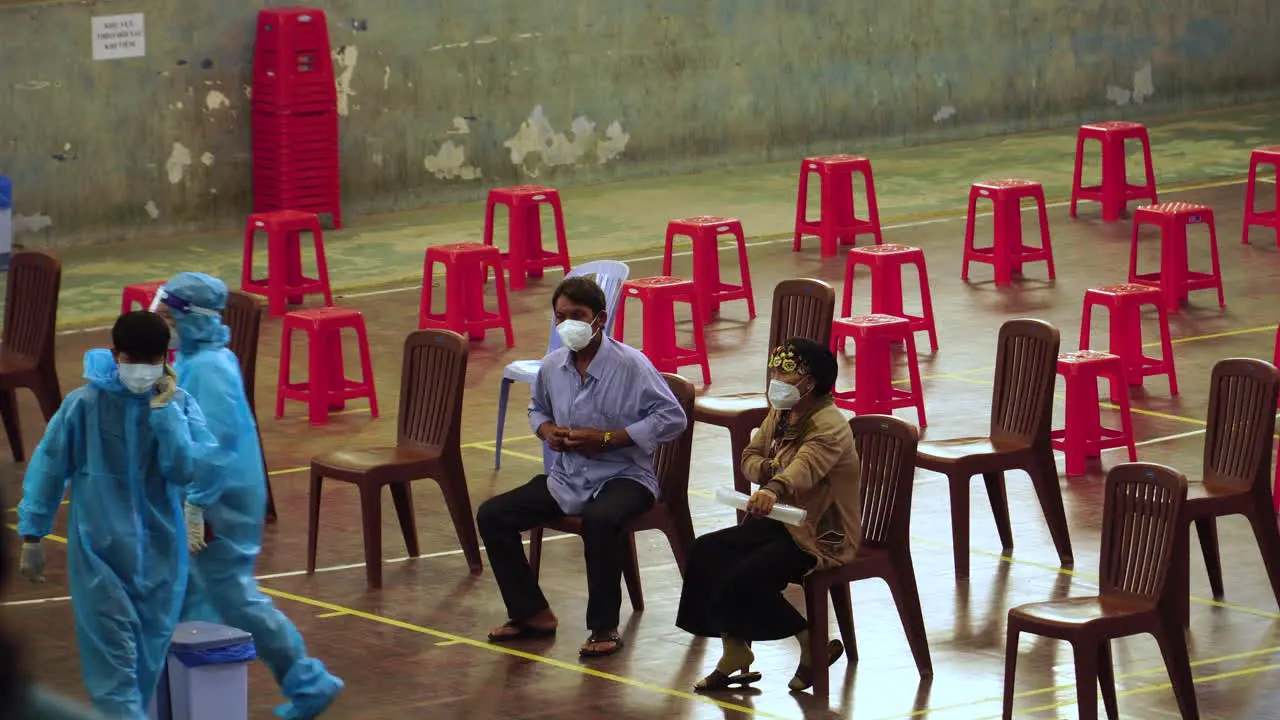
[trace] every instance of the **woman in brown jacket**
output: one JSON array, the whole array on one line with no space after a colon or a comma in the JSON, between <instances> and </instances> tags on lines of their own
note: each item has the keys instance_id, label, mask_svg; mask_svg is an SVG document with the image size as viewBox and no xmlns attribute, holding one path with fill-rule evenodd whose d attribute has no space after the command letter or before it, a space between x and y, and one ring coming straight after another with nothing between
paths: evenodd
<instances>
[{"instance_id":1,"label":"woman in brown jacket","mask_svg":"<svg viewBox=\"0 0 1280 720\"><path fill-rule=\"evenodd\" d=\"M827 348L804 338L794 338L772 352L768 398L772 409L742 455L742 470L751 483L761 486L750 497L747 517L742 524L698 537L689 554L676 626L698 636L723 638L724 654L714 670L694 687L698 692L711 692L758 682L762 675L748 671L755 659L749 643L796 636L801 648L800 664L788 687L801 691L812 685L812 659L808 657L807 621L782 594L788 584L800 583L808 573L841 565L854 558L861 535L860 467L848 421L833 404L831 394L838 372L836 358ZM789 526L767 516L777 502L806 509L806 517L800 526ZM832 640L822 662L833 663L844 650L839 640Z\"/></svg>"}]
</instances>

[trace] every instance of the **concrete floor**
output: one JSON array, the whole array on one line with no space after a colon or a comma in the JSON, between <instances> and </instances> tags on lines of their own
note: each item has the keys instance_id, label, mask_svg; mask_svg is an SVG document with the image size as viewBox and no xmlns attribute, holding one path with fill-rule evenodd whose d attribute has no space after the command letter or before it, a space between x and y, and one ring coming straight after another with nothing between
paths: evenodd
<instances>
[{"instance_id":1,"label":"concrete floor","mask_svg":"<svg viewBox=\"0 0 1280 720\"><path fill-rule=\"evenodd\" d=\"M559 640L506 649L483 642L485 631L502 619L502 606L490 574L468 575L442 503L428 482L415 495L424 557L404 559L390 505L384 515L385 588L371 592L364 586L357 497L351 487L325 485L318 574L304 575L308 462L312 455L333 448L394 442L402 340L415 328L419 283L344 293L337 303L362 311L369 323L382 417L372 421L361 402L314 429L294 402L280 421L270 418L279 349L279 320L264 322L258 370L262 428L280 519L269 531L259 569L263 585L299 626L313 651L348 681L348 692L327 718L501 717L740 717L998 718L1007 607L1096 589L1102 472L1061 480L1077 558L1075 572L1061 571L1033 493L1017 472L1007 480L1017 551L1004 558L981 496L974 499L971 579L953 580L947 487L942 477L919 471L913 508L913 550L935 670L932 683L920 684L885 586L859 582L853 591L862 660L855 671L837 662L831 705L785 691L798 654L792 642L757 647L762 692L708 700L688 691L718 657L718 647L694 641L673 626L680 579L664 539L652 532L638 538L648 606L643 614L623 614L628 647L615 657L589 663L578 660L585 586L577 540L556 537L544 552L543 585L563 623ZM1101 224L1096 206L1086 205L1074 222L1059 203L1050 208L1058 280L1048 283L1043 265L1030 265L1021 283L997 290L988 266L974 266L969 285L958 280L964 220L957 212L971 179L1019 174L1044 181L1052 202L1069 183L1072 131L896 152L874 158L887 241L922 247L928 256L941 347L937 355L920 355L932 439L975 434L986 429L996 329L1007 318L1032 316L1061 328L1064 350L1074 349L1084 289L1124 281L1130 224ZM1162 197L1214 206L1229 308L1220 312L1211 292L1198 292L1172 321L1181 393L1171 398L1163 378L1150 379L1133 397L1140 459L1167 463L1198 479L1210 367L1222 357L1273 357L1280 262L1274 235L1256 230L1248 247L1240 244L1241 205L1248 147L1280 139L1267 111L1255 108L1153 123ZM650 251L668 217L710 213L741 216L757 239L750 252L759 318L748 323L744 303L730 303L708 330L715 394L757 390L767 341L770 290L784 277L818 277L841 287L843 259L822 260L813 241L799 254L776 235L787 231L794 208L794 163L780 166L575 191L566 200L574 259L604 254L631 259L633 278L661 272ZM1279 718L1280 614L1245 522L1221 522L1227 602L1212 602L1199 553L1191 559L1192 623L1189 641L1202 718ZM514 392L501 471L492 470L496 389L505 363L544 352L552 274L511 297L517 348L507 352L497 332L471 347L462 435L472 503L522 483L540 468L539 450L524 425L524 392ZM136 281L166 276L179 267L214 270L234 279L239 260L229 235L220 251L205 239L143 259L132 246L95 266L90 251L69 252L63 317L72 306L89 322L108 299L117 304L121 273ZM53 548L47 585L10 587L3 610L13 623L35 629L31 658L42 679L71 694L81 692L61 553ZM1052 641L1023 641L1017 685L1019 717L1056 718L1076 715L1071 654ZM1155 642L1137 637L1114 645L1123 717L1177 717ZM715 428L698 425L690 496L699 534L733 523L732 512L710 499L713 489L731 483L727 435ZM366 246L357 228L329 245L336 285L352 286L396 279L385 265L338 263L334 256L385 264L400 240ZM447 209L450 221L378 232L416 238L403 262L420 263L422 245L478 236L480 217L475 207ZM64 391L77 385L81 353L108 341L103 329L68 328L57 343ZM279 697L264 667L251 669L251 717L264 717ZM41 422L29 397L22 397L24 421L32 445ZM6 462L1 470L11 498L22 471ZM1192 263L1208 258L1204 240L1192 236ZM845 358L841 387L852 382L852 358ZM1120 463L1123 452L1107 451L1102 465ZM1154 317L1144 321L1144 340L1154 339ZM585 232L608 224L608 210L617 218L612 231ZM675 273L689 276L688 258L678 258Z\"/></svg>"}]
</instances>

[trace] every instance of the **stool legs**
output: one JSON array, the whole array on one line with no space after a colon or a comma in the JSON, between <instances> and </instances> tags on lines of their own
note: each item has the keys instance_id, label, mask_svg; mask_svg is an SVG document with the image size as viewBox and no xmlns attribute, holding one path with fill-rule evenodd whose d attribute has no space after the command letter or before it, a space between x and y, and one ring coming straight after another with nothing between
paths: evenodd
<instances>
[{"instance_id":1,"label":"stool legs","mask_svg":"<svg viewBox=\"0 0 1280 720\"><path fill-rule=\"evenodd\" d=\"M810 171L806 168L802 168L799 179L793 248L793 252L800 252L802 244L802 229L807 220L807 203Z\"/></svg>"},{"instance_id":2,"label":"stool legs","mask_svg":"<svg viewBox=\"0 0 1280 720\"><path fill-rule=\"evenodd\" d=\"M1052 247L1045 195L1042 188L1034 195L1038 211L1039 223L1041 238L1041 245L1047 256L1048 272L1048 278L1052 280L1056 279L1056 275Z\"/></svg>"},{"instance_id":3,"label":"stool legs","mask_svg":"<svg viewBox=\"0 0 1280 720\"><path fill-rule=\"evenodd\" d=\"M936 354L938 350L938 343L936 329L936 324L934 319L930 289L925 262L922 258L917 266L919 282L921 290L922 308L923 319L927 330L932 353Z\"/></svg>"}]
</instances>

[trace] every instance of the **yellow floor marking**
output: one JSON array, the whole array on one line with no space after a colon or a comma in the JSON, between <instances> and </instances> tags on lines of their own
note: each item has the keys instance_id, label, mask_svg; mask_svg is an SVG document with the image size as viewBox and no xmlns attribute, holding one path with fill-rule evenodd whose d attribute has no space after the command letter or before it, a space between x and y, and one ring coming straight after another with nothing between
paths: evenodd
<instances>
[{"instance_id":1,"label":"yellow floor marking","mask_svg":"<svg viewBox=\"0 0 1280 720\"><path fill-rule=\"evenodd\" d=\"M315 617L323 619L333 618L347 615L347 612L328 612L326 613L319 614Z\"/></svg>"},{"instance_id":2,"label":"yellow floor marking","mask_svg":"<svg viewBox=\"0 0 1280 720\"><path fill-rule=\"evenodd\" d=\"M773 715L747 707L606 672L584 665L575 664L513 648L472 639L424 626L350 608L297 594L261 587L262 591L270 596L335 612L340 612L369 621L435 638L439 640L511 656L592 677L689 701L712 704L722 708L760 717L782 720L782 716Z\"/></svg>"},{"instance_id":3,"label":"yellow floor marking","mask_svg":"<svg viewBox=\"0 0 1280 720\"><path fill-rule=\"evenodd\" d=\"M1194 684L1203 684L1280 669L1280 664L1256 666L1192 679ZM1015 716L1020 716L1032 713L1043 712L1072 707L1077 705L1077 701L1072 700L1035 707L1015 710ZM1117 697L1124 697L1144 694L1171 689L1171 683L1165 682L1160 684L1125 690L1117 692ZM981 720L1000 720L1002 713L982 718Z\"/></svg>"},{"instance_id":4,"label":"yellow floor marking","mask_svg":"<svg viewBox=\"0 0 1280 720\"><path fill-rule=\"evenodd\" d=\"M894 716L883 720L905 720L934 713L938 713L990 703L1002 703L1003 697L993 697L979 700L921 709L906 715ZM1276 646L1222 656L1191 661L1190 665L1194 668L1237 660L1247 659L1280 652L1280 646ZM1017 699L1074 689L1076 684L1072 683L1016 692L1013 697ZM1165 665L1116 675L1114 679L1118 680L1168 673ZM1063 701L1069 705L1075 702ZM1134 691L1125 691L1126 695Z\"/></svg>"}]
</instances>

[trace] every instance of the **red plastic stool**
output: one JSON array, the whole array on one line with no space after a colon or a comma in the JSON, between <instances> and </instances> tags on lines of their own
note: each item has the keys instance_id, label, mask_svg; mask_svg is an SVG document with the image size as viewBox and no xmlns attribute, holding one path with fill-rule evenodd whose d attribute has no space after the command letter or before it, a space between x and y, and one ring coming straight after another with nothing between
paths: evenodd
<instances>
[{"instance_id":1,"label":"red plastic stool","mask_svg":"<svg viewBox=\"0 0 1280 720\"><path fill-rule=\"evenodd\" d=\"M335 306L289 312L284 318L275 418L282 418L286 399L308 402L310 424L321 425L328 423L329 411L344 409L346 400L368 397L372 418L379 416L369 345L363 316L356 311ZM290 381L292 334L295 329L307 332L309 344L308 380L299 384ZM353 328L357 334L362 372L362 381L347 380L343 367L342 329Z\"/></svg>"},{"instance_id":2,"label":"red plastic stool","mask_svg":"<svg viewBox=\"0 0 1280 720\"><path fill-rule=\"evenodd\" d=\"M625 313L628 298L639 299L644 306L642 350L659 371L676 373L679 367L697 364L701 366L704 385L711 385L711 378L707 348L702 320L704 314L695 282L678 278L665 276L628 280L623 283L614 326L614 338L620 341L624 339ZM675 333L674 302L688 302L692 309L694 348L687 348L677 345Z\"/></svg>"},{"instance_id":3,"label":"red plastic stool","mask_svg":"<svg viewBox=\"0 0 1280 720\"><path fill-rule=\"evenodd\" d=\"M667 230L662 271L663 276L671 276L674 244L675 238L679 236L689 237L691 241L694 280L700 297L704 322L709 322L718 311L721 303L741 299L747 300L749 318L756 318L745 237L741 222L731 218L708 216L700 216L669 221ZM741 285L731 285L721 281L719 269L719 238L723 235L732 235L736 241Z\"/></svg>"},{"instance_id":4,"label":"red plastic stool","mask_svg":"<svg viewBox=\"0 0 1280 720\"><path fill-rule=\"evenodd\" d=\"M846 338L853 338L855 345L855 389L848 391L832 392L835 404L856 414L891 414L895 408L915 407L918 417L918 425L922 428L927 427L923 394L911 321L881 313L836 319L833 324L831 342L833 351L838 346L843 347ZM905 342L910 384L909 391L894 387L891 364L892 344Z\"/></svg>"},{"instance_id":5,"label":"red plastic stool","mask_svg":"<svg viewBox=\"0 0 1280 720\"><path fill-rule=\"evenodd\" d=\"M134 310L136 305L140 309L145 310L149 309L159 289L166 285L168 281L155 281L126 285L123 289L120 315Z\"/></svg>"},{"instance_id":6,"label":"red plastic stool","mask_svg":"<svg viewBox=\"0 0 1280 720\"><path fill-rule=\"evenodd\" d=\"M1117 222L1131 200L1148 198L1154 204L1158 202L1149 135L1143 124L1121 121L1109 121L1081 125L1078 131L1074 174L1070 210L1071 217L1076 218L1078 200L1092 200L1102 204L1102 217L1105 222ZM1101 185L1084 187L1082 183L1085 142L1091 139L1101 143ZM1131 139L1140 140L1144 155L1145 183L1140 186L1127 182L1125 142Z\"/></svg>"},{"instance_id":7,"label":"red plastic stool","mask_svg":"<svg viewBox=\"0 0 1280 720\"><path fill-rule=\"evenodd\" d=\"M1122 447L1128 448L1130 462L1137 462L1136 448L1128 394L1121 394L1118 399L1121 425L1119 429L1104 427L1101 423L1097 382L1099 378L1109 379L1113 387L1125 384L1125 363L1118 355L1089 350L1059 354L1056 372L1066 380L1066 407L1064 428L1051 433L1053 447L1064 452L1066 459L1066 476L1085 475L1088 457L1100 457L1101 450Z\"/></svg>"},{"instance_id":8,"label":"red plastic stool","mask_svg":"<svg viewBox=\"0 0 1280 720\"><path fill-rule=\"evenodd\" d=\"M1201 289L1216 289L1220 307L1226 307L1220 267L1213 210L1207 206L1181 202L1172 202L1141 207L1135 209L1130 258L1129 282L1160 288L1163 294L1165 308L1170 312L1177 312L1181 303L1186 300L1190 291ZM1192 271L1188 269L1187 238L1188 225L1207 224L1209 233L1211 268L1209 273ZM1140 227L1145 224L1156 225L1161 233L1160 271L1138 274L1138 248Z\"/></svg>"},{"instance_id":9,"label":"red plastic stool","mask_svg":"<svg viewBox=\"0 0 1280 720\"><path fill-rule=\"evenodd\" d=\"M1084 297L1079 347L1082 351L1090 349L1092 308L1097 304L1109 309L1109 352L1123 359L1125 381L1135 386L1142 386L1145 376L1168 375L1170 395L1178 395L1176 372L1167 311L1162 304L1160 290L1143 285L1129 284L1088 289ZM1143 348L1141 321L1143 305L1153 305L1157 310L1160 336L1161 354L1159 358L1145 356ZM1128 393L1122 391L1123 385L1113 380L1111 392L1112 403L1127 397Z\"/></svg>"},{"instance_id":10,"label":"red plastic stool","mask_svg":"<svg viewBox=\"0 0 1280 720\"><path fill-rule=\"evenodd\" d=\"M851 249L847 256L841 317L852 317L852 301L856 266L865 265L870 269L871 289L871 313L875 315L886 315L903 318L910 322L912 333L927 331L933 353L937 353L938 345L924 253L921 249L897 244L887 244ZM902 270L904 266L915 266L918 274L921 296L922 316L907 315L903 309ZM844 344L842 337L839 349L843 350Z\"/></svg>"},{"instance_id":11,"label":"red plastic stool","mask_svg":"<svg viewBox=\"0 0 1280 720\"><path fill-rule=\"evenodd\" d=\"M801 163L795 228L794 251L800 251L802 235L815 235L821 239L821 257L836 256L839 245L854 245L858 234L873 234L877 245L883 243L881 228L876 200L871 162L867 158L850 155L832 155L807 158ZM821 181L820 217L815 221L809 221L807 213L809 175L817 173ZM860 219L856 216L853 192L853 177L856 173L863 175L868 213L868 219Z\"/></svg>"},{"instance_id":12,"label":"red plastic stool","mask_svg":"<svg viewBox=\"0 0 1280 720\"><path fill-rule=\"evenodd\" d=\"M158 290L168 283L166 281L155 281L151 282L139 283L124 286L122 294L121 315L132 311L136 306L142 310L149 310ZM176 357L176 350L170 349L168 353L168 361L172 364Z\"/></svg>"},{"instance_id":13,"label":"red plastic stool","mask_svg":"<svg viewBox=\"0 0 1280 720\"><path fill-rule=\"evenodd\" d=\"M508 273L511 289L526 288L526 277L542 277L544 267L561 267L566 274L570 271L570 260L561 201L558 191L553 188L534 185L522 185L490 190L487 201L484 231L484 245L494 246L494 222L496 205L506 205L509 211L508 251L502 253L502 262ZM542 248L541 207L548 204L553 211L557 243L555 252Z\"/></svg>"},{"instance_id":14,"label":"red plastic stool","mask_svg":"<svg viewBox=\"0 0 1280 720\"><path fill-rule=\"evenodd\" d=\"M288 303L299 304L305 294L323 294L326 307L333 304L323 244L323 233L318 215L314 213L284 210L249 215L246 227L242 268L241 291L267 297L269 314L274 317L285 315ZM302 272L300 235L303 231L312 233L317 269L317 278L305 278ZM266 232L268 247L268 268L266 278L255 278L253 274L253 259L256 232Z\"/></svg>"},{"instance_id":15,"label":"red plastic stool","mask_svg":"<svg viewBox=\"0 0 1280 720\"><path fill-rule=\"evenodd\" d=\"M425 256L419 320L419 329L447 329L475 340L483 340L486 330L500 328L504 331L507 349L514 347L514 338L505 280L499 251L495 247L477 243L458 243L427 248ZM444 266L446 295L444 313L432 312L432 280L435 264ZM497 307L495 312L486 311L484 305L484 289L491 269L495 280Z\"/></svg>"},{"instance_id":16,"label":"red plastic stool","mask_svg":"<svg viewBox=\"0 0 1280 720\"><path fill-rule=\"evenodd\" d=\"M1056 279L1043 186L1038 182L1016 179L973 183L970 193L961 279L967 281L970 262L993 264L996 286L1009 285L1014 274L1021 274L1024 263L1047 261L1049 279ZM1034 200L1038 209L1041 242L1039 247L1029 247L1022 244L1021 204L1026 197ZM981 248L975 247L975 229L978 201L982 198L991 199L993 209L993 245Z\"/></svg>"},{"instance_id":17,"label":"red plastic stool","mask_svg":"<svg viewBox=\"0 0 1280 720\"><path fill-rule=\"evenodd\" d=\"M1251 154L1243 223L1242 242L1247 245L1250 227L1256 225L1272 228L1276 233L1277 243L1280 247L1280 145L1254 149ZM1263 165L1270 165L1274 170L1273 179L1276 183L1274 188L1275 202L1271 211L1256 211L1256 190L1259 167Z\"/></svg>"}]
</instances>

